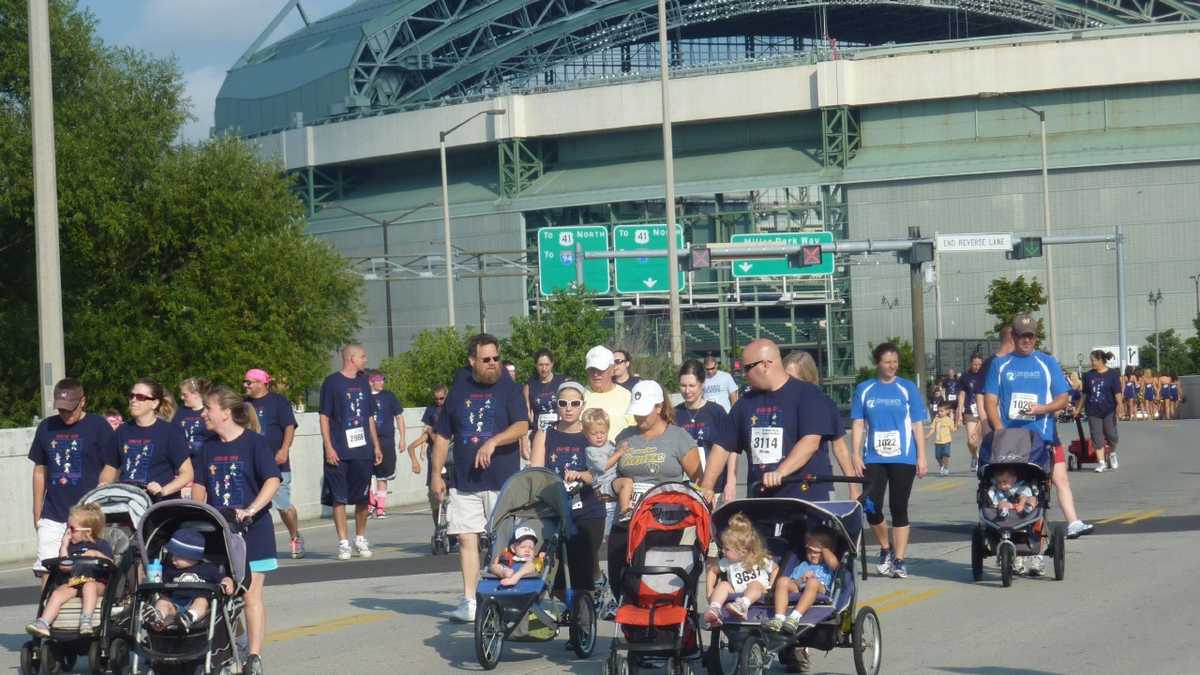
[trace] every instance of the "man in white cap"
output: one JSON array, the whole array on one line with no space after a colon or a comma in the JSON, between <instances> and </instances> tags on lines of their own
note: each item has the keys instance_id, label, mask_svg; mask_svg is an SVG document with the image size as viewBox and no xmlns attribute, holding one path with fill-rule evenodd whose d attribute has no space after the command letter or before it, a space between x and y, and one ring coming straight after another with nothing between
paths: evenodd
<instances>
[{"instance_id":1,"label":"man in white cap","mask_svg":"<svg viewBox=\"0 0 1200 675\"><path fill-rule=\"evenodd\" d=\"M620 432L635 423L627 413L631 400L631 391L617 384L614 380L614 353L602 344L589 349L585 360L588 376L588 390L584 398L584 410L597 408L605 411L610 419L609 440L614 442Z\"/></svg>"}]
</instances>

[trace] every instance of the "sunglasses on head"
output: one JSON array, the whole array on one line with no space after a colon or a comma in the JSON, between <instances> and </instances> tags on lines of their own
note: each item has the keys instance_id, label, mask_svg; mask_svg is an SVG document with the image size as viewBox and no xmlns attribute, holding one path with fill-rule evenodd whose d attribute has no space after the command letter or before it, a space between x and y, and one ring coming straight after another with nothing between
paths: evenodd
<instances>
[{"instance_id":1,"label":"sunglasses on head","mask_svg":"<svg viewBox=\"0 0 1200 675\"><path fill-rule=\"evenodd\" d=\"M134 401L143 402L157 400L157 398L153 396L141 394L132 391L129 395L129 400Z\"/></svg>"},{"instance_id":2,"label":"sunglasses on head","mask_svg":"<svg viewBox=\"0 0 1200 675\"><path fill-rule=\"evenodd\" d=\"M583 401L578 399L570 400L562 399L558 399L557 402L558 407L563 408L577 408L583 406Z\"/></svg>"}]
</instances>

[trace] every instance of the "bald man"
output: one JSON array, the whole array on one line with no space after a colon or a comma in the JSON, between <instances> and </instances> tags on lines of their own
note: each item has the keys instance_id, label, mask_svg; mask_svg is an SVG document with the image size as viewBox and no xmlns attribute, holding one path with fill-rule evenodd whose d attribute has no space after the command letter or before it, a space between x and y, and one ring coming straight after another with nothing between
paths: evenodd
<instances>
[{"instance_id":1,"label":"bald man","mask_svg":"<svg viewBox=\"0 0 1200 675\"><path fill-rule=\"evenodd\" d=\"M731 408L726 427L709 452L701 491L711 500L714 486L730 452L749 453L748 485L761 482L763 491L749 496L797 497L812 500L828 500L832 492L832 485L827 483L814 484L805 492L798 482L783 484L783 480L793 473L831 475L832 469L828 453L822 451L822 440L831 440L844 435L834 402L815 385L789 377L783 367L783 360L777 344L761 338L747 345L742 353L743 371L751 388Z\"/></svg>"}]
</instances>

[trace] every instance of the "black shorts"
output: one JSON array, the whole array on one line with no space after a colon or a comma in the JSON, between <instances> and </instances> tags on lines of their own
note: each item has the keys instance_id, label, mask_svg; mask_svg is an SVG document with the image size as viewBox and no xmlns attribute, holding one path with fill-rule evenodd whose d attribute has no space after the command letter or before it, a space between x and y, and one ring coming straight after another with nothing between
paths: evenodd
<instances>
[{"instance_id":1,"label":"black shorts","mask_svg":"<svg viewBox=\"0 0 1200 675\"><path fill-rule=\"evenodd\" d=\"M380 464L373 466L373 477L384 480L394 480L396 476L397 454L395 440L395 436L380 436L379 440L381 448L382 460Z\"/></svg>"},{"instance_id":2,"label":"black shorts","mask_svg":"<svg viewBox=\"0 0 1200 675\"><path fill-rule=\"evenodd\" d=\"M352 504L356 505L369 503L369 493L372 482L373 461L364 459L347 460L342 458L337 465L323 464L324 469L321 500L322 505L328 506Z\"/></svg>"}]
</instances>

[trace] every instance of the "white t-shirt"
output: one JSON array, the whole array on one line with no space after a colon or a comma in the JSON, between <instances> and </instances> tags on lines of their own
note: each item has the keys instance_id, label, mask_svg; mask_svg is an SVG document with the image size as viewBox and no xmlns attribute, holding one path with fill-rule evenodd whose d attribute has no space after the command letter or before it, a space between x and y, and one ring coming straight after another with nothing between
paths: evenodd
<instances>
[{"instance_id":1,"label":"white t-shirt","mask_svg":"<svg viewBox=\"0 0 1200 675\"><path fill-rule=\"evenodd\" d=\"M721 405L726 412L730 412L731 404L730 395L738 390L736 384L730 373L718 370L714 375L707 377L704 382L704 399Z\"/></svg>"},{"instance_id":2,"label":"white t-shirt","mask_svg":"<svg viewBox=\"0 0 1200 675\"><path fill-rule=\"evenodd\" d=\"M772 559L768 558L763 566L748 568L741 562L734 562L722 557L718 562L719 569L724 578L731 584L735 593L743 593L751 582L757 581L766 589L770 589L770 576L775 567L775 563Z\"/></svg>"}]
</instances>

